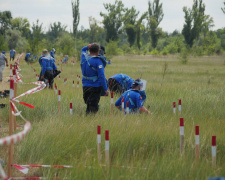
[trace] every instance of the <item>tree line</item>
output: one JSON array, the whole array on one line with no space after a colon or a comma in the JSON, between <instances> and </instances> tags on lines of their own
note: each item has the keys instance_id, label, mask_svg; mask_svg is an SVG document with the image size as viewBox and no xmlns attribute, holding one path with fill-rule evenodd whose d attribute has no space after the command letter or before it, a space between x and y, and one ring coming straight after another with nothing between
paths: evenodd
<instances>
[{"instance_id":1,"label":"tree line","mask_svg":"<svg viewBox=\"0 0 225 180\"><path fill-rule=\"evenodd\" d=\"M106 13L100 12L100 16L103 18L102 22L97 21L95 17L89 17L89 28L85 29L82 25L78 30L80 19L79 0L75 0L71 2L73 21L73 31L69 32L65 29L68 27L60 22L52 22L49 26L48 30L44 32L42 23L38 20L31 25L27 18L17 17L13 18L10 11L6 11L0 12L0 50L8 50L14 48L21 52L23 51L35 53L40 53L43 47L50 49L54 47L59 53L70 55L76 55L83 46L91 42L97 42L105 46L109 55L124 54L151 54L155 55L159 54L166 55L187 52L196 55L203 55L222 54L225 50L225 28L219 29L215 31L211 30L214 25L214 19L209 15L205 14L205 5L203 0L193 0L193 4L191 8L183 7L184 17L184 24L181 32L175 30L171 33L168 33L158 26L164 19L163 4L158 0L149 0L146 5L148 7L147 11L141 14L134 6L130 8L125 7L122 0L117 0L113 3L103 3ZM225 0L221 9L225 15Z\"/></svg>"}]
</instances>

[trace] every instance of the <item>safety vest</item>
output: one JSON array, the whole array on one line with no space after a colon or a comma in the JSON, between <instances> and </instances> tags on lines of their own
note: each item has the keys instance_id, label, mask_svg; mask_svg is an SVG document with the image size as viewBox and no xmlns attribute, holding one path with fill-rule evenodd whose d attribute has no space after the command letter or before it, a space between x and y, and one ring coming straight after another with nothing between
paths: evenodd
<instances>
[{"instance_id":1,"label":"safety vest","mask_svg":"<svg viewBox=\"0 0 225 180\"><path fill-rule=\"evenodd\" d=\"M123 90L127 90L127 86L128 84L127 83L130 79L130 77L125 78L123 74L121 74L123 79L122 88Z\"/></svg>"}]
</instances>

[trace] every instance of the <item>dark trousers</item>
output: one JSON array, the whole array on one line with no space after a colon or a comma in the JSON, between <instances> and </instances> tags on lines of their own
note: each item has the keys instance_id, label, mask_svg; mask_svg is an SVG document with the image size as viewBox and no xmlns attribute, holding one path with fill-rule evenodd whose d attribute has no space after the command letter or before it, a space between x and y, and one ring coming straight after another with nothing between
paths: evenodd
<instances>
[{"instance_id":1,"label":"dark trousers","mask_svg":"<svg viewBox=\"0 0 225 180\"><path fill-rule=\"evenodd\" d=\"M101 87L83 87L83 98L86 105L87 103L86 115L90 114L91 113L95 113L93 114L97 113L98 109L99 109L99 105L98 104L100 99L101 93Z\"/></svg>"},{"instance_id":2,"label":"dark trousers","mask_svg":"<svg viewBox=\"0 0 225 180\"><path fill-rule=\"evenodd\" d=\"M14 56L11 57L10 55L10 62L12 58L12 61L14 61Z\"/></svg>"},{"instance_id":3,"label":"dark trousers","mask_svg":"<svg viewBox=\"0 0 225 180\"><path fill-rule=\"evenodd\" d=\"M49 80L49 88L53 89L53 85L54 81L53 71L51 70L46 70L44 77L45 79Z\"/></svg>"},{"instance_id":4,"label":"dark trousers","mask_svg":"<svg viewBox=\"0 0 225 180\"><path fill-rule=\"evenodd\" d=\"M108 81L109 90L113 92L122 94L124 91L122 88L122 87L119 82L118 82L114 79L113 78L109 78Z\"/></svg>"}]
</instances>

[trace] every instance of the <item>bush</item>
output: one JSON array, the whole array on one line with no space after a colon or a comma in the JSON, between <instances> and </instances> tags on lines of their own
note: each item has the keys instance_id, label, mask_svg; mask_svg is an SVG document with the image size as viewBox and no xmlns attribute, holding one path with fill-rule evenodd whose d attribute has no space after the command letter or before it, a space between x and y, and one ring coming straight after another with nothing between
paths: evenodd
<instances>
[{"instance_id":1,"label":"bush","mask_svg":"<svg viewBox=\"0 0 225 180\"><path fill-rule=\"evenodd\" d=\"M113 55L117 55L122 52L121 51L120 49L119 51L117 44L119 43L116 41L109 41L111 42L107 43L106 48L107 55L110 55L108 56Z\"/></svg>"},{"instance_id":2,"label":"bush","mask_svg":"<svg viewBox=\"0 0 225 180\"><path fill-rule=\"evenodd\" d=\"M188 49L187 48L183 48L181 51L181 52L178 58L181 62L183 64L187 64L188 60Z\"/></svg>"},{"instance_id":3,"label":"bush","mask_svg":"<svg viewBox=\"0 0 225 180\"><path fill-rule=\"evenodd\" d=\"M159 55L159 51L156 50L156 48L152 50L150 54L153 55Z\"/></svg>"}]
</instances>

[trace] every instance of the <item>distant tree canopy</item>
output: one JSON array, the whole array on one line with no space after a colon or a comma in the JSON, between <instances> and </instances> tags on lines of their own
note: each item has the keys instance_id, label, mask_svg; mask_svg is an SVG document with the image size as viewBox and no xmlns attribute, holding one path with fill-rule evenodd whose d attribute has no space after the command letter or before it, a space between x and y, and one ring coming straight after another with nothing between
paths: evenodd
<instances>
[{"instance_id":1,"label":"distant tree canopy","mask_svg":"<svg viewBox=\"0 0 225 180\"><path fill-rule=\"evenodd\" d=\"M224 2L224 7L221 8L224 14L225 14L225 0Z\"/></svg>"},{"instance_id":2,"label":"distant tree canopy","mask_svg":"<svg viewBox=\"0 0 225 180\"><path fill-rule=\"evenodd\" d=\"M72 6L73 21L73 34L75 38L77 34L77 28L79 24L80 19L79 4L79 0L75 0L73 3L73 1L71 2Z\"/></svg>"},{"instance_id":3,"label":"distant tree canopy","mask_svg":"<svg viewBox=\"0 0 225 180\"><path fill-rule=\"evenodd\" d=\"M67 26L61 24L61 22L55 22L51 24L50 23L50 27L47 33L49 40L55 42L57 37L61 36L64 31L65 33L66 29Z\"/></svg>"},{"instance_id":4,"label":"distant tree canopy","mask_svg":"<svg viewBox=\"0 0 225 180\"><path fill-rule=\"evenodd\" d=\"M149 21L149 25L150 31L151 41L153 48L156 48L159 37L162 35L162 29L158 27L160 23L163 19L164 15L162 5L162 3L160 3L160 0L154 0L152 4L150 0L148 3L148 7Z\"/></svg>"},{"instance_id":5,"label":"distant tree canopy","mask_svg":"<svg viewBox=\"0 0 225 180\"><path fill-rule=\"evenodd\" d=\"M12 27L11 26L12 15L10 11L2 11L4 12L0 12L0 33L1 35L5 35L6 30Z\"/></svg>"},{"instance_id":6,"label":"distant tree canopy","mask_svg":"<svg viewBox=\"0 0 225 180\"><path fill-rule=\"evenodd\" d=\"M110 40L115 41L117 41L119 36L118 36L122 31L122 22L124 9L124 5L121 0L116 0L114 4L106 3L103 4L105 9L108 11L108 14L105 14L101 12L100 14L103 18L103 24L106 31L106 41L109 42Z\"/></svg>"},{"instance_id":7,"label":"distant tree canopy","mask_svg":"<svg viewBox=\"0 0 225 180\"><path fill-rule=\"evenodd\" d=\"M205 15L205 4L201 1L203 0L193 0L193 4L192 9L185 7L184 6L183 10L185 14L185 23L183 27L182 34L184 35L185 41L188 46L192 47L193 45L194 40L198 39L200 35L200 33L204 31L205 33L209 31L209 28L213 26L213 20L209 15Z\"/></svg>"},{"instance_id":8,"label":"distant tree canopy","mask_svg":"<svg viewBox=\"0 0 225 180\"><path fill-rule=\"evenodd\" d=\"M19 18L15 18L11 20L11 25L12 29L19 30L22 34L23 37L28 37L30 32L30 24L27 18L17 17Z\"/></svg>"}]
</instances>

